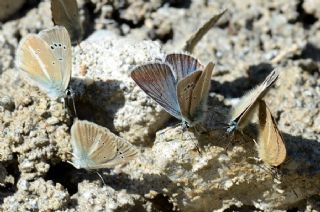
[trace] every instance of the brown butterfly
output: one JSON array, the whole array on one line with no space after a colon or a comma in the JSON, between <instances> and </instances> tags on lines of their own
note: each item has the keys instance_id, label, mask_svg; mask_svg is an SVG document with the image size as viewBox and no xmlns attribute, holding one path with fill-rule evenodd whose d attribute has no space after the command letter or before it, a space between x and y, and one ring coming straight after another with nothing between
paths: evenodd
<instances>
[{"instance_id":1,"label":"brown butterfly","mask_svg":"<svg viewBox=\"0 0 320 212\"><path fill-rule=\"evenodd\" d=\"M229 126L227 130L228 133L234 132L236 130L242 130L248 123L251 119L253 115L258 102L258 100L262 99L273 84L275 82L279 75L279 73L278 69L274 69L266 78L262 83L250 91L245 95L241 98L240 102L234 107L232 108L230 121L229 122Z\"/></svg>"},{"instance_id":2,"label":"brown butterfly","mask_svg":"<svg viewBox=\"0 0 320 212\"><path fill-rule=\"evenodd\" d=\"M84 121L76 120L71 128L71 142L73 150L73 161L69 162L78 169L83 168L87 170L99 169L104 168L113 168L114 166L128 162L136 157L138 153L137 149L133 145L127 141L114 134L109 130L94 123L88 121Z\"/></svg>"},{"instance_id":3,"label":"brown butterfly","mask_svg":"<svg viewBox=\"0 0 320 212\"><path fill-rule=\"evenodd\" d=\"M16 66L25 73L28 78L30 78L32 83L36 84L40 89L45 91L51 99L57 99L61 97L66 97L70 91L68 88L71 76L72 62L72 49L69 35L66 29L62 26L56 26L49 29L41 31L39 34L29 34L20 41L16 55Z\"/></svg>"},{"instance_id":4,"label":"brown butterfly","mask_svg":"<svg viewBox=\"0 0 320 212\"><path fill-rule=\"evenodd\" d=\"M284 162L286 158L286 149L282 135L278 129L274 119L264 100L259 100L259 129L258 148L258 152L260 159L266 163L272 166L278 166Z\"/></svg>"}]
</instances>

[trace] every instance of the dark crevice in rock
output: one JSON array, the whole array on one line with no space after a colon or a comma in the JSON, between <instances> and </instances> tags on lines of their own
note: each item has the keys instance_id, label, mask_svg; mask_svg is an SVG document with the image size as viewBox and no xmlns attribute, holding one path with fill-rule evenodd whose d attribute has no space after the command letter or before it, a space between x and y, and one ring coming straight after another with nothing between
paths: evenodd
<instances>
[{"instance_id":1,"label":"dark crevice in rock","mask_svg":"<svg viewBox=\"0 0 320 212\"><path fill-rule=\"evenodd\" d=\"M114 19L119 25L120 27L123 23L124 24L128 25L131 29L134 28L139 28L143 27L145 19L140 19L139 21L135 22L134 21L125 19L121 17L121 10L114 10L112 17L112 19ZM123 33L122 35L124 35Z\"/></svg>"},{"instance_id":2,"label":"dark crevice in rock","mask_svg":"<svg viewBox=\"0 0 320 212\"><path fill-rule=\"evenodd\" d=\"M20 173L21 174L19 170L18 163L17 155L15 153L13 156L14 159L12 161L8 162L9 163L5 166L7 171L8 175L12 175L14 177L15 183L16 185L16 183L20 177Z\"/></svg>"},{"instance_id":3,"label":"dark crevice in rock","mask_svg":"<svg viewBox=\"0 0 320 212\"><path fill-rule=\"evenodd\" d=\"M78 192L78 185L79 181L75 178L77 170L70 164L65 162L61 162L59 163L51 166L49 170L44 179L47 180L51 180L55 183L59 183L65 187L70 195L70 196Z\"/></svg>"},{"instance_id":4,"label":"dark crevice in rock","mask_svg":"<svg viewBox=\"0 0 320 212\"><path fill-rule=\"evenodd\" d=\"M310 59L317 62L320 62L320 48L316 46L312 43L307 43L303 49L302 50L301 54L292 58L293 60L304 59Z\"/></svg>"},{"instance_id":5,"label":"dark crevice in rock","mask_svg":"<svg viewBox=\"0 0 320 212\"><path fill-rule=\"evenodd\" d=\"M244 205L240 207L234 205L232 206L231 206L227 209L223 211L226 212L231 212L236 211L240 212L255 211L264 211L262 210L261 210L253 206L245 205Z\"/></svg>"},{"instance_id":6,"label":"dark crevice in rock","mask_svg":"<svg viewBox=\"0 0 320 212\"><path fill-rule=\"evenodd\" d=\"M169 4L169 6L177 8L190 8L191 4L191 0L167 0L164 2Z\"/></svg>"},{"instance_id":7,"label":"dark crevice in rock","mask_svg":"<svg viewBox=\"0 0 320 212\"><path fill-rule=\"evenodd\" d=\"M153 206L160 211L173 211L173 204L169 201L169 197L162 194L159 194L157 195L152 199L149 200L153 203Z\"/></svg>"},{"instance_id":8,"label":"dark crevice in rock","mask_svg":"<svg viewBox=\"0 0 320 212\"><path fill-rule=\"evenodd\" d=\"M293 24L297 22L301 22L303 24L304 28L308 29L309 28L318 20L314 15L310 14L309 14L304 10L303 6L304 0L300 0L297 6L297 12L299 13L298 17L294 20L290 21L291 24Z\"/></svg>"},{"instance_id":9,"label":"dark crevice in rock","mask_svg":"<svg viewBox=\"0 0 320 212\"><path fill-rule=\"evenodd\" d=\"M148 36L151 40L155 41L153 40L159 40L163 43L169 42L168 41L173 39L173 35L174 35L172 27L170 27L170 30L169 30L165 33L160 32L163 31L157 27L156 27L152 29L148 32Z\"/></svg>"},{"instance_id":10,"label":"dark crevice in rock","mask_svg":"<svg viewBox=\"0 0 320 212\"><path fill-rule=\"evenodd\" d=\"M14 194L17 190L17 182L20 177L20 173L18 165L17 157L18 156L14 155L14 159L11 161L7 162L4 166L5 167L7 172L7 176L13 176L14 180L14 184L9 183L5 183L4 187L0 186L0 204L3 204L4 198L5 198Z\"/></svg>"}]
</instances>

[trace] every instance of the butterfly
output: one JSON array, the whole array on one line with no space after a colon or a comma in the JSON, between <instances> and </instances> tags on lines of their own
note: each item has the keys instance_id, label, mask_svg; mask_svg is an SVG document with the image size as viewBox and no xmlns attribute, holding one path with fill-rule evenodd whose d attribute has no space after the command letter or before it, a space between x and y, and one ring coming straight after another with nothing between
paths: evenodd
<instances>
[{"instance_id":1,"label":"butterfly","mask_svg":"<svg viewBox=\"0 0 320 212\"><path fill-rule=\"evenodd\" d=\"M170 114L176 118L182 120L183 129L184 128L192 127L201 122L204 117L207 105L207 100L211 82L211 77L214 66L211 62L205 67L195 58L186 54L170 54L165 57L164 62L158 62L142 65L137 67L132 70L131 77L142 90L165 109Z\"/></svg>"},{"instance_id":2,"label":"butterfly","mask_svg":"<svg viewBox=\"0 0 320 212\"><path fill-rule=\"evenodd\" d=\"M251 119L255 111L258 101L259 100L263 98L269 89L277 79L279 75L279 73L278 69L274 69L266 78L263 82L243 96L238 104L234 107L232 109L227 130L228 133L232 133L236 130L242 130L248 123Z\"/></svg>"},{"instance_id":3,"label":"butterfly","mask_svg":"<svg viewBox=\"0 0 320 212\"><path fill-rule=\"evenodd\" d=\"M259 102L259 133L258 144L257 146L260 159L266 163L272 166L278 166L284 162L286 158L286 149L283 138L277 127L277 126L268 106L266 105L265 101L261 100Z\"/></svg>"},{"instance_id":4,"label":"butterfly","mask_svg":"<svg viewBox=\"0 0 320 212\"><path fill-rule=\"evenodd\" d=\"M59 26L55 26L55 27L42 31L38 34L29 34L20 41L16 54L16 64L18 68L24 72L31 81L48 94L49 97L55 100L59 98L69 96L71 91L68 88L71 76L72 60L72 52L70 38L66 28Z\"/></svg>"},{"instance_id":5,"label":"butterfly","mask_svg":"<svg viewBox=\"0 0 320 212\"><path fill-rule=\"evenodd\" d=\"M83 168L87 170L99 169L104 168L112 168L117 165L125 163L133 159L138 155L138 151L132 144L118 136L114 134L109 130L94 123L87 121L81 121L76 119L71 128L71 142L73 150L73 159L71 164L78 169Z\"/></svg>"},{"instance_id":6,"label":"butterfly","mask_svg":"<svg viewBox=\"0 0 320 212\"><path fill-rule=\"evenodd\" d=\"M83 36L83 30L81 24L80 26L80 21L78 8L77 1L75 0L51 0L51 5L52 19L55 25L64 26L67 30L68 31L71 38L72 44L76 44L80 42Z\"/></svg>"}]
</instances>

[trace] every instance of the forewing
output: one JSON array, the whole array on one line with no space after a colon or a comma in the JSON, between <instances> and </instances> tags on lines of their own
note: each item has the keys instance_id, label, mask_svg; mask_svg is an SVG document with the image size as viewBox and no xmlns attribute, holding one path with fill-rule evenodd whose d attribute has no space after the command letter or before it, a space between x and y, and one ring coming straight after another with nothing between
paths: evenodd
<instances>
[{"instance_id":1,"label":"forewing","mask_svg":"<svg viewBox=\"0 0 320 212\"><path fill-rule=\"evenodd\" d=\"M258 149L259 157L266 163L272 166L278 166L285 161L286 155L286 149L282 135L279 131L270 111L262 99L259 103L259 132Z\"/></svg>"},{"instance_id":2,"label":"forewing","mask_svg":"<svg viewBox=\"0 0 320 212\"><path fill-rule=\"evenodd\" d=\"M211 84L211 79L212 73L214 66L214 64L210 62L202 72L200 77L198 81L197 81L192 93L192 97L190 109L190 114L192 117L196 114L199 109L203 109L206 107L207 101L208 96Z\"/></svg>"},{"instance_id":3,"label":"forewing","mask_svg":"<svg viewBox=\"0 0 320 212\"><path fill-rule=\"evenodd\" d=\"M171 66L173 70L173 72L177 82L181 80L188 75L193 72L199 70L203 70L204 67L203 66L197 59L189 55L185 54L173 53L175 54L168 54L165 59L165 62L169 63Z\"/></svg>"},{"instance_id":4,"label":"forewing","mask_svg":"<svg viewBox=\"0 0 320 212\"><path fill-rule=\"evenodd\" d=\"M49 96L53 98L57 98L63 95L62 82L62 76L60 70L59 72L60 66L57 62L55 56L46 41L37 35L29 35L21 40L17 50L16 57L16 63L17 67L27 74L27 76L31 78L40 88L46 91Z\"/></svg>"},{"instance_id":5,"label":"forewing","mask_svg":"<svg viewBox=\"0 0 320 212\"><path fill-rule=\"evenodd\" d=\"M257 105L257 101L263 98L273 83L275 82L279 75L278 69L274 69L266 78L262 83L242 97L240 101L232 110L230 122L236 122L238 126L240 129L244 127L248 123L252 116L254 112Z\"/></svg>"},{"instance_id":6,"label":"forewing","mask_svg":"<svg viewBox=\"0 0 320 212\"><path fill-rule=\"evenodd\" d=\"M51 4L52 18L55 25L63 26L67 29L69 33L73 43L75 43L79 42L82 38L83 32L80 22L78 7L77 2L76 0L51 0Z\"/></svg>"},{"instance_id":7,"label":"forewing","mask_svg":"<svg viewBox=\"0 0 320 212\"><path fill-rule=\"evenodd\" d=\"M195 71L197 72L193 72L178 82L177 87L177 93L178 101L180 108L180 109L182 116L183 117L188 120L192 120L192 117L190 113L192 98L192 94L195 87L200 77L203 72L201 71Z\"/></svg>"},{"instance_id":8,"label":"forewing","mask_svg":"<svg viewBox=\"0 0 320 212\"><path fill-rule=\"evenodd\" d=\"M147 64L136 67L131 73L132 78L142 90L159 104L169 113L176 118L181 119L180 109L177 100L176 93L175 80L169 65L162 63L154 63L150 64Z\"/></svg>"},{"instance_id":9,"label":"forewing","mask_svg":"<svg viewBox=\"0 0 320 212\"><path fill-rule=\"evenodd\" d=\"M60 26L56 26L50 29L41 31L39 35L42 39L46 41L50 48L50 50L54 56L55 60L51 61L58 65L58 68L54 71L60 73L61 77L59 80L62 80L62 87L65 91L69 84L71 76L72 62L72 54L71 43L69 35L67 31L64 27Z\"/></svg>"}]
</instances>

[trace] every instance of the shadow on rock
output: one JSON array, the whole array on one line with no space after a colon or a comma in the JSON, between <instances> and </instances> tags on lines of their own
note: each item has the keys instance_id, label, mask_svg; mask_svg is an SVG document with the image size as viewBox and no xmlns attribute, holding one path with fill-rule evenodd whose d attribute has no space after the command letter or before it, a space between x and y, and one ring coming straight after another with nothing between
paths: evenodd
<instances>
[{"instance_id":1,"label":"shadow on rock","mask_svg":"<svg viewBox=\"0 0 320 212\"><path fill-rule=\"evenodd\" d=\"M17 190L17 186L16 184L19 178L20 178L20 174L17 160L11 160L13 161L9 161L5 164L0 164L0 173L1 171L0 178L0 204L3 204L4 199L9 196L13 195Z\"/></svg>"},{"instance_id":2,"label":"shadow on rock","mask_svg":"<svg viewBox=\"0 0 320 212\"><path fill-rule=\"evenodd\" d=\"M272 65L268 63L261 63L259 64L250 66L248 72L248 77L241 77L233 81L229 82L220 83L215 81L213 81L212 86L212 91L216 93L220 94L228 98L238 98L244 95L245 94L264 80L273 69Z\"/></svg>"},{"instance_id":3,"label":"shadow on rock","mask_svg":"<svg viewBox=\"0 0 320 212\"><path fill-rule=\"evenodd\" d=\"M103 81L98 79L88 85L87 84L89 83L82 79L74 78L71 84L73 88L76 92L77 97L75 99L76 108L79 120L86 120L94 122L100 125L108 128L112 131L115 131L115 128L113 124L114 117L117 111L124 106L125 101L124 92L120 87L121 81L115 80L111 80Z\"/></svg>"}]
</instances>

